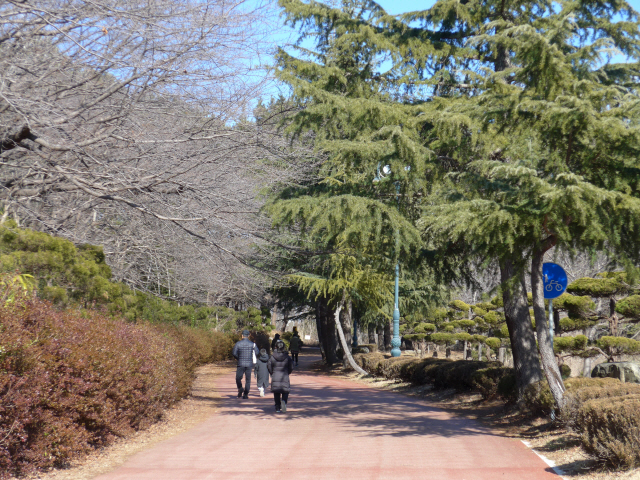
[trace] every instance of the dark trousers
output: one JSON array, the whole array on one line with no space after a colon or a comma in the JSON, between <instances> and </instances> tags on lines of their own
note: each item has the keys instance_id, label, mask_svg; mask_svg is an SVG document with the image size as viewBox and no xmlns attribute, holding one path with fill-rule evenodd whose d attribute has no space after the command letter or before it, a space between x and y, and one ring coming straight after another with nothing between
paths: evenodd
<instances>
[{"instance_id":1,"label":"dark trousers","mask_svg":"<svg viewBox=\"0 0 640 480\"><path fill-rule=\"evenodd\" d=\"M297 351L292 351L291 353L292 357L292 360L297 363L298 363L298 358L299 352Z\"/></svg>"},{"instance_id":2,"label":"dark trousers","mask_svg":"<svg viewBox=\"0 0 640 480\"><path fill-rule=\"evenodd\" d=\"M252 367L244 367L238 366L236 374L236 381L237 387L239 392L243 390L242 381L243 374L245 378L245 382L244 395L248 395L250 387L251 379L251 373L253 369Z\"/></svg>"},{"instance_id":3,"label":"dark trousers","mask_svg":"<svg viewBox=\"0 0 640 480\"><path fill-rule=\"evenodd\" d=\"M288 402L289 392L282 393L278 392L279 393L274 393L274 397L276 409L281 409L281 396L283 401L286 403Z\"/></svg>"}]
</instances>

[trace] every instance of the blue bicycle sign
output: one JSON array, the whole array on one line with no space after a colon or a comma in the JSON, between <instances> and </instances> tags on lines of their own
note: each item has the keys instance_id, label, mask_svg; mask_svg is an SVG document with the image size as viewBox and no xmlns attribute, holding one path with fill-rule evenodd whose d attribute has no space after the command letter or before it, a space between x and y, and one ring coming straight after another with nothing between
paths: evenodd
<instances>
[{"instance_id":1,"label":"blue bicycle sign","mask_svg":"<svg viewBox=\"0 0 640 480\"><path fill-rule=\"evenodd\" d=\"M543 266L544 294L544 299L551 299L559 297L566 289L568 282L567 275L564 269L560 266L554 263L544 263Z\"/></svg>"}]
</instances>

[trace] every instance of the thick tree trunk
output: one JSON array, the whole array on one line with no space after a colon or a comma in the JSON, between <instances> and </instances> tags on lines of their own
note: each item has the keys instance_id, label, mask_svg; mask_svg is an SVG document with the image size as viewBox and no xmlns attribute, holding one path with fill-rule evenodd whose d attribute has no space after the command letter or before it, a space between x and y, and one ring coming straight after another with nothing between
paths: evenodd
<instances>
[{"instance_id":1,"label":"thick tree trunk","mask_svg":"<svg viewBox=\"0 0 640 480\"><path fill-rule=\"evenodd\" d=\"M319 303L321 315L321 321L322 341L325 352L325 362L330 365L341 362L337 354L338 340L336 333L336 327L334 315L326 298L323 297L319 299Z\"/></svg>"},{"instance_id":2,"label":"thick tree trunk","mask_svg":"<svg viewBox=\"0 0 640 480\"><path fill-rule=\"evenodd\" d=\"M352 300L347 300L342 309L340 316L340 326L345 337L345 341L341 341L342 347L344 352L343 357L343 364L346 368L349 364L348 356L349 358L352 353L352 329L353 309Z\"/></svg>"},{"instance_id":3,"label":"thick tree trunk","mask_svg":"<svg viewBox=\"0 0 640 480\"><path fill-rule=\"evenodd\" d=\"M550 389L559 410L563 409L565 402L564 396L565 388L553 349L552 341L544 301L543 265L545 249L540 248L534 251L532 260L531 279L533 302L533 307L535 319L538 345L545 375L549 384Z\"/></svg>"},{"instance_id":4,"label":"thick tree trunk","mask_svg":"<svg viewBox=\"0 0 640 480\"><path fill-rule=\"evenodd\" d=\"M320 302L316 302L315 307L315 316L316 320L317 336L319 343L322 359L322 360L326 362L326 356L323 342L322 321L320 309Z\"/></svg>"},{"instance_id":5,"label":"thick tree trunk","mask_svg":"<svg viewBox=\"0 0 640 480\"><path fill-rule=\"evenodd\" d=\"M484 344L480 343L478 345L478 361L482 361L483 345Z\"/></svg>"},{"instance_id":6,"label":"thick tree trunk","mask_svg":"<svg viewBox=\"0 0 640 480\"><path fill-rule=\"evenodd\" d=\"M382 325L378 325L377 328L377 332L378 338L377 343L378 341L378 349L380 352L384 352L385 350L384 335L384 329Z\"/></svg>"},{"instance_id":7,"label":"thick tree trunk","mask_svg":"<svg viewBox=\"0 0 640 480\"><path fill-rule=\"evenodd\" d=\"M542 373L530 317L523 271L518 272L510 259L500 261L501 282L505 316L511 343L518 396L521 397L526 387L542 379Z\"/></svg>"},{"instance_id":8,"label":"thick tree trunk","mask_svg":"<svg viewBox=\"0 0 640 480\"><path fill-rule=\"evenodd\" d=\"M376 326L372 323L371 322L368 326L368 343L371 344L376 344L375 327Z\"/></svg>"},{"instance_id":9,"label":"thick tree trunk","mask_svg":"<svg viewBox=\"0 0 640 480\"><path fill-rule=\"evenodd\" d=\"M468 354L467 356L468 350L468 341L466 340L464 341L463 358L464 360L468 360Z\"/></svg>"},{"instance_id":10,"label":"thick tree trunk","mask_svg":"<svg viewBox=\"0 0 640 480\"><path fill-rule=\"evenodd\" d=\"M357 372L363 375L367 375L367 372L357 365L353 358L348 344L345 338L345 335L342 328L342 323L340 317L340 313L342 309L343 302L341 302L336 309L334 317L335 322L340 340L344 353L344 357L347 358L348 364Z\"/></svg>"},{"instance_id":11,"label":"thick tree trunk","mask_svg":"<svg viewBox=\"0 0 640 480\"><path fill-rule=\"evenodd\" d=\"M386 322L384 326L384 351L389 352L391 349L391 343L392 337L391 330L391 326L390 322Z\"/></svg>"}]
</instances>

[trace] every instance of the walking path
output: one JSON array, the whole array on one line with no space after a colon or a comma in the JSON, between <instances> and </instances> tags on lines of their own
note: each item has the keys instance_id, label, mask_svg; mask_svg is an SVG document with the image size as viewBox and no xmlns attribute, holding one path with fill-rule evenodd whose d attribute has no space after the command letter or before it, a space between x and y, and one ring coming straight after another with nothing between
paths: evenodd
<instances>
[{"instance_id":1,"label":"walking path","mask_svg":"<svg viewBox=\"0 0 640 480\"><path fill-rule=\"evenodd\" d=\"M275 415L272 395L259 398L254 379L249 400L236 399L235 373L219 377L217 387L223 398L221 410L198 426L131 457L124 465L110 473L96 477L100 480L132 480L277 479L299 480L310 479L371 480L375 479L492 480L560 480L544 462L518 440L500 437L473 420L452 415L417 399L314 373L307 369L311 362L319 360L319 355L300 355L300 365L291 376L292 392L286 413Z\"/></svg>"}]
</instances>

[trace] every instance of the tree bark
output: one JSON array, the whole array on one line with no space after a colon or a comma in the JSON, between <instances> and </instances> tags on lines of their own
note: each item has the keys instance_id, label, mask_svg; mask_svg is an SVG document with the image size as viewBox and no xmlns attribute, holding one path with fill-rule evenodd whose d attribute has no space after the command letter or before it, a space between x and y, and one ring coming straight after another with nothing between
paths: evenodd
<instances>
[{"instance_id":1,"label":"tree bark","mask_svg":"<svg viewBox=\"0 0 640 480\"><path fill-rule=\"evenodd\" d=\"M392 337L391 330L391 326L390 322L386 322L384 326L384 352L385 350L387 352L391 350L391 341Z\"/></svg>"},{"instance_id":2,"label":"tree bark","mask_svg":"<svg viewBox=\"0 0 640 480\"><path fill-rule=\"evenodd\" d=\"M480 343L478 345L478 361L482 361L483 345L484 344Z\"/></svg>"},{"instance_id":3,"label":"tree bark","mask_svg":"<svg viewBox=\"0 0 640 480\"><path fill-rule=\"evenodd\" d=\"M368 343L371 344L376 344L375 327L376 326L372 323L371 322L368 326Z\"/></svg>"},{"instance_id":4,"label":"tree bark","mask_svg":"<svg viewBox=\"0 0 640 480\"><path fill-rule=\"evenodd\" d=\"M344 367L348 366L350 362L348 358L352 353L352 329L353 305L350 299L342 303L344 304L340 315L340 326L345 340L340 339L344 352L342 360Z\"/></svg>"},{"instance_id":5,"label":"tree bark","mask_svg":"<svg viewBox=\"0 0 640 480\"><path fill-rule=\"evenodd\" d=\"M322 321L321 315L320 302L316 302L315 307L316 326L317 330L317 336L322 358L322 360L326 362L326 357L323 340Z\"/></svg>"},{"instance_id":6,"label":"tree bark","mask_svg":"<svg viewBox=\"0 0 640 480\"><path fill-rule=\"evenodd\" d=\"M542 379L542 373L530 317L523 271L518 271L510 259L500 261L501 282L505 316L510 338L518 393L518 397L521 398L526 387Z\"/></svg>"},{"instance_id":7,"label":"tree bark","mask_svg":"<svg viewBox=\"0 0 640 480\"><path fill-rule=\"evenodd\" d=\"M378 325L377 328L377 334L378 336L377 341L378 345L378 349L380 352L384 352L385 350L384 333L384 329L382 325Z\"/></svg>"},{"instance_id":8,"label":"tree bark","mask_svg":"<svg viewBox=\"0 0 640 480\"><path fill-rule=\"evenodd\" d=\"M330 365L341 362L337 354L338 340L336 333L336 326L335 319L327 299L323 297L319 298L322 338L321 340L325 351L325 362Z\"/></svg>"},{"instance_id":9,"label":"tree bark","mask_svg":"<svg viewBox=\"0 0 640 480\"><path fill-rule=\"evenodd\" d=\"M336 309L334 319L337 329L340 340L344 353L344 357L347 358L348 364L357 372L363 375L367 375L367 372L357 365L352 356L343 331L342 327L342 323L340 319L340 313L343 307L343 302L341 302Z\"/></svg>"},{"instance_id":10,"label":"tree bark","mask_svg":"<svg viewBox=\"0 0 640 480\"><path fill-rule=\"evenodd\" d=\"M533 307L535 319L538 345L545 375L549 384L550 389L559 410L563 408L565 403L564 394L565 388L553 349L552 341L544 301L543 263L545 251L552 247L540 248L535 250L532 258L531 279L533 302Z\"/></svg>"}]
</instances>

